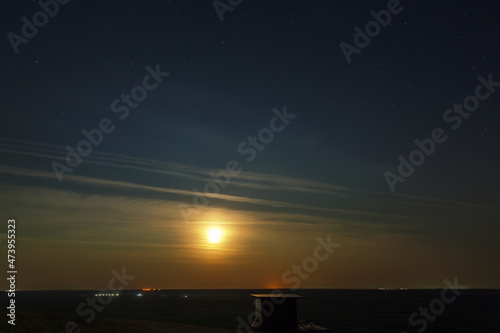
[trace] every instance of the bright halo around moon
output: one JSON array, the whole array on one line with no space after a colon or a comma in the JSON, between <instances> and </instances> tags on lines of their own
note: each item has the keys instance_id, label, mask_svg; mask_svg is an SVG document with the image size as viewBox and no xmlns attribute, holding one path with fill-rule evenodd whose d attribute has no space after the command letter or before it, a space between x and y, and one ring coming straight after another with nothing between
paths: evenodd
<instances>
[{"instance_id":1,"label":"bright halo around moon","mask_svg":"<svg viewBox=\"0 0 500 333\"><path fill-rule=\"evenodd\" d=\"M223 234L223 232L221 229L217 228L210 228L209 230L208 228L207 235L208 241L213 244L216 244L220 242L222 238Z\"/></svg>"}]
</instances>

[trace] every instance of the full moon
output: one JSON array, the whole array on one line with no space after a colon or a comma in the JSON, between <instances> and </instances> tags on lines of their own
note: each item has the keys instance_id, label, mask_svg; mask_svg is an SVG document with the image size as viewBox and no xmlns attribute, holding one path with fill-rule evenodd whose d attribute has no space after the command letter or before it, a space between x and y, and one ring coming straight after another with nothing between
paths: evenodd
<instances>
[{"instance_id":1,"label":"full moon","mask_svg":"<svg viewBox=\"0 0 500 333\"><path fill-rule=\"evenodd\" d=\"M208 239L210 243L219 243L220 239L221 240L223 233L219 228L212 228L208 230L207 235Z\"/></svg>"}]
</instances>

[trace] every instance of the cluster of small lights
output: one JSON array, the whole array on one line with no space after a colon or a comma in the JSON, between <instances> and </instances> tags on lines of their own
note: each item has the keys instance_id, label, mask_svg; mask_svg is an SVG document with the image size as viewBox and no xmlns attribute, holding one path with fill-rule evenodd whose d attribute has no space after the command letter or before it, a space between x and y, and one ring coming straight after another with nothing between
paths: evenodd
<instances>
[{"instance_id":1,"label":"cluster of small lights","mask_svg":"<svg viewBox=\"0 0 500 333\"><path fill-rule=\"evenodd\" d=\"M119 296L119 295L117 292L116 294L112 293L97 293L99 294L95 294L95 296Z\"/></svg>"}]
</instances>

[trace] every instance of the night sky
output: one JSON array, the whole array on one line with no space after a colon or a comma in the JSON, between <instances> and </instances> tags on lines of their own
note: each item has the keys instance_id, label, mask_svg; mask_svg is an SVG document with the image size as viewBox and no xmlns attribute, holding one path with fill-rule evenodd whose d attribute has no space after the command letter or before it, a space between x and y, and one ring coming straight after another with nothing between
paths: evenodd
<instances>
[{"instance_id":1,"label":"night sky","mask_svg":"<svg viewBox=\"0 0 500 333\"><path fill-rule=\"evenodd\" d=\"M37 1L3 1L1 54L0 203L4 239L9 219L16 218L18 289L105 289L114 269L135 276L127 288L291 288L283 274L313 255L319 238L341 244L305 278L300 278L300 288L439 288L445 279L455 279L471 288L500 288L500 204L500 158L500 61L498 3L493 1L317 1L219 1L217 10L212 1L119 1L115 5L101 1L61 1L51 17L38 13L43 9ZM383 26L374 24L364 27L377 16ZM32 24L35 15L40 27L22 26ZM210 239L209 229L221 233ZM6 254L6 239L0 245Z\"/></svg>"}]
</instances>

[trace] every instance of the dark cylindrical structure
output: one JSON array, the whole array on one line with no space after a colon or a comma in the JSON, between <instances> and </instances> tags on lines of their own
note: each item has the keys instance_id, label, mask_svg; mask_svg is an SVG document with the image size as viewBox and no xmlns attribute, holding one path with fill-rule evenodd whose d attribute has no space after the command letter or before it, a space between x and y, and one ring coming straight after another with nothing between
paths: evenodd
<instances>
[{"instance_id":1,"label":"dark cylindrical structure","mask_svg":"<svg viewBox=\"0 0 500 333\"><path fill-rule=\"evenodd\" d=\"M304 297L293 294L252 294L251 296L255 297L255 314L257 319L252 326L253 329L269 332L297 332L297 311L296 300Z\"/></svg>"}]
</instances>

